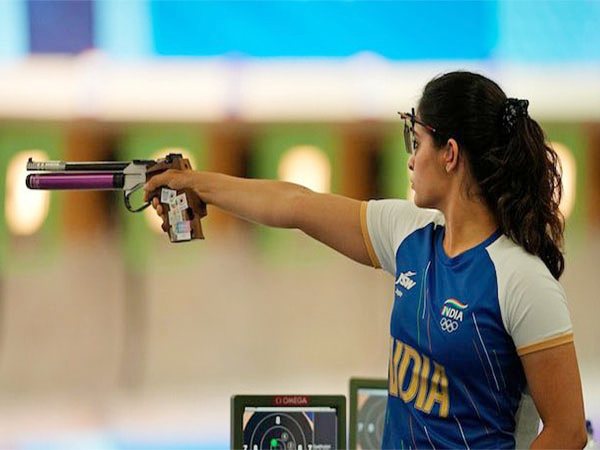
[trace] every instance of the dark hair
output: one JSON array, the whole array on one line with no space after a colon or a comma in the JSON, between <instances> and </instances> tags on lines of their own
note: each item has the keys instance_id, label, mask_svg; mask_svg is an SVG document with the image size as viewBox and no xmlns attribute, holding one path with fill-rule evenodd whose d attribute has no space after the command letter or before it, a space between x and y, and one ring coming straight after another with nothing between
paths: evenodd
<instances>
[{"instance_id":1,"label":"dark hair","mask_svg":"<svg viewBox=\"0 0 600 450\"><path fill-rule=\"evenodd\" d=\"M436 146L442 147L450 137L456 140L462 153L466 155L469 170L477 184L480 194L495 216L502 232L530 253L539 256L557 280L564 271L563 243L564 219L559 209L561 194L561 173L557 153L546 143L543 129L525 113L517 118L510 130L501 122L507 103L507 96L496 83L481 75L468 72L451 72L435 78L426 85L418 109L421 119L438 130L433 136Z\"/></svg>"}]
</instances>

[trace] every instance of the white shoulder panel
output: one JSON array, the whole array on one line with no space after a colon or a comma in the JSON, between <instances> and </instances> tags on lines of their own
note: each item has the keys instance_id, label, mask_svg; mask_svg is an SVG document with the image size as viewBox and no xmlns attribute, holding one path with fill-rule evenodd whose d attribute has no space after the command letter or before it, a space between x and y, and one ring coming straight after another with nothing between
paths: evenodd
<instances>
[{"instance_id":1,"label":"white shoulder panel","mask_svg":"<svg viewBox=\"0 0 600 450\"><path fill-rule=\"evenodd\" d=\"M368 202L366 218L368 233L372 246L383 269L395 276L396 266L395 256L398 248L404 239L413 232L425 226L430 223L443 224L443 215L437 210L419 208L412 202L406 200L392 199L372 200Z\"/></svg>"},{"instance_id":2,"label":"white shoulder panel","mask_svg":"<svg viewBox=\"0 0 600 450\"><path fill-rule=\"evenodd\" d=\"M497 278L499 304L505 329L511 335L518 352L521 355L551 347L572 341L572 327L564 290L558 281L554 278L541 259L528 253L506 236L502 236L486 249L495 267Z\"/></svg>"}]
</instances>

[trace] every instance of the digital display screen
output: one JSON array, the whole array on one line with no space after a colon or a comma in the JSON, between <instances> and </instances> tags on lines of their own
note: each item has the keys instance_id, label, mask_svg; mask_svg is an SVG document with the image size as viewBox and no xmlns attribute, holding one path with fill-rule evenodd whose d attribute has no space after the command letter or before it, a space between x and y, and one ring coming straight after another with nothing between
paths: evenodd
<instances>
[{"instance_id":1,"label":"digital display screen","mask_svg":"<svg viewBox=\"0 0 600 450\"><path fill-rule=\"evenodd\" d=\"M333 450L337 449L338 419L337 409L330 407L266 407L246 407L243 412L243 450Z\"/></svg>"},{"instance_id":2,"label":"digital display screen","mask_svg":"<svg viewBox=\"0 0 600 450\"><path fill-rule=\"evenodd\" d=\"M233 395L231 401L231 448L238 450L334 450L346 448L346 397L339 395Z\"/></svg>"},{"instance_id":3,"label":"digital display screen","mask_svg":"<svg viewBox=\"0 0 600 450\"><path fill-rule=\"evenodd\" d=\"M381 448L384 423L388 394L387 389L373 388L358 388L356 395L356 407L357 405L355 431L356 429L356 448L362 450Z\"/></svg>"}]
</instances>

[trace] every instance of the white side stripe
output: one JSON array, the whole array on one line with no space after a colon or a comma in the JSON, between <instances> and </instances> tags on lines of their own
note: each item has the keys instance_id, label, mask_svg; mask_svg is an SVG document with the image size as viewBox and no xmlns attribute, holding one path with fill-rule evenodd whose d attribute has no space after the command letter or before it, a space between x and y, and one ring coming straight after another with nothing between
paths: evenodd
<instances>
[{"instance_id":1,"label":"white side stripe","mask_svg":"<svg viewBox=\"0 0 600 450\"><path fill-rule=\"evenodd\" d=\"M463 431L462 426L461 426L459 421L455 415L454 414L454 419L455 419L457 423L461 434L467 450L470 450L470 448L466 440L466 438Z\"/></svg>"},{"instance_id":2,"label":"white side stripe","mask_svg":"<svg viewBox=\"0 0 600 450\"><path fill-rule=\"evenodd\" d=\"M432 450L436 450L435 446L434 445L431 440L427 430L426 426L424 426L425 433L429 442L431 446Z\"/></svg>"},{"instance_id":3,"label":"white side stripe","mask_svg":"<svg viewBox=\"0 0 600 450\"><path fill-rule=\"evenodd\" d=\"M425 317L425 311L427 307L428 290L427 283L427 277L431 261L429 261L426 268L424 278L424 287L425 291L424 298L424 306L423 310L422 319L426 318Z\"/></svg>"},{"instance_id":4,"label":"white side stripe","mask_svg":"<svg viewBox=\"0 0 600 450\"><path fill-rule=\"evenodd\" d=\"M498 381L492 364L487 350L481 336L474 312L472 315L476 329L478 336L484 350L487 359L498 391L500 391Z\"/></svg>"}]
</instances>

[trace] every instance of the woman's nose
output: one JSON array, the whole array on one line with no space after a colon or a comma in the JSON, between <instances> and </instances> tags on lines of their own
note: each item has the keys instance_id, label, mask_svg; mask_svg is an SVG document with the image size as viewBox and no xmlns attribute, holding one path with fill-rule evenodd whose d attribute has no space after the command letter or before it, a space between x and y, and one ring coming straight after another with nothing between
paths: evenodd
<instances>
[{"instance_id":1,"label":"woman's nose","mask_svg":"<svg viewBox=\"0 0 600 450\"><path fill-rule=\"evenodd\" d=\"M414 171L414 155L411 155L409 158L408 163L408 167L410 171Z\"/></svg>"}]
</instances>

